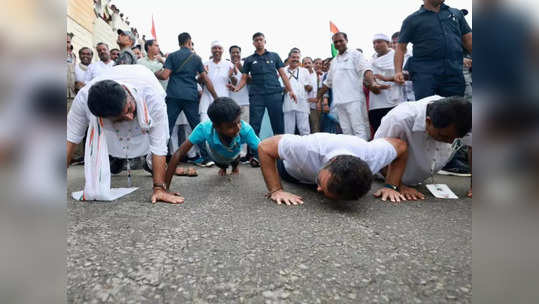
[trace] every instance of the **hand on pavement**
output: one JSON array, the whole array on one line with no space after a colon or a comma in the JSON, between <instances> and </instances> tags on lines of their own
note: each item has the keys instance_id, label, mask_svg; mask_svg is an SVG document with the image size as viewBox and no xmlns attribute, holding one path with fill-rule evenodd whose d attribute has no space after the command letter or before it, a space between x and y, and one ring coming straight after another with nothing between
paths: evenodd
<instances>
[{"instance_id":1,"label":"hand on pavement","mask_svg":"<svg viewBox=\"0 0 539 304\"><path fill-rule=\"evenodd\" d=\"M153 196L152 194L151 201L152 203L161 202L169 203L174 204L180 204L184 202L184 198L180 196L180 194L176 192L177 193L168 192L160 188L155 188L153 191Z\"/></svg>"},{"instance_id":2,"label":"hand on pavement","mask_svg":"<svg viewBox=\"0 0 539 304\"><path fill-rule=\"evenodd\" d=\"M408 200L421 200L425 199L425 195L420 192L414 188L408 187L404 185L401 185L400 188L400 193Z\"/></svg>"},{"instance_id":3,"label":"hand on pavement","mask_svg":"<svg viewBox=\"0 0 539 304\"><path fill-rule=\"evenodd\" d=\"M270 197L269 198L274 201L279 205L283 204L290 205L299 205L303 204L303 200L302 197L293 194L282 190L278 190L278 191L272 193Z\"/></svg>"},{"instance_id":4,"label":"hand on pavement","mask_svg":"<svg viewBox=\"0 0 539 304\"><path fill-rule=\"evenodd\" d=\"M384 187L375 192L374 195L376 197L381 198L382 201L385 201L389 200L392 202L400 203L402 201L406 201L406 199L402 194L395 190L388 188Z\"/></svg>"}]
</instances>

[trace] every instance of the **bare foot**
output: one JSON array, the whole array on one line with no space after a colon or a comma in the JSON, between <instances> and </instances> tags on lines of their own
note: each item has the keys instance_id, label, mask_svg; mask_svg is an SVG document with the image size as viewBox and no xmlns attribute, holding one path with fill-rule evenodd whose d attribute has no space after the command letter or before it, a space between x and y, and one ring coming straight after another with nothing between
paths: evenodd
<instances>
[{"instance_id":1,"label":"bare foot","mask_svg":"<svg viewBox=\"0 0 539 304\"><path fill-rule=\"evenodd\" d=\"M220 169L218 173L219 176L226 176L226 169Z\"/></svg>"},{"instance_id":2,"label":"bare foot","mask_svg":"<svg viewBox=\"0 0 539 304\"><path fill-rule=\"evenodd\" d=\"M236 167L232 169L231 175L239 175L239 167Z\"/></svg>"}]
</instances>

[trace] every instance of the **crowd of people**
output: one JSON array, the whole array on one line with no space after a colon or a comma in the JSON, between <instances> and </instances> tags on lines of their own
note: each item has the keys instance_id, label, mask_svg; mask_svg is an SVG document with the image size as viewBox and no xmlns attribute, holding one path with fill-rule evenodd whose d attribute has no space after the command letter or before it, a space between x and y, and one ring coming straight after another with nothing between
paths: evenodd
<instances>
[{"instance_id":1,"label":"crowd of people","mask_svg":"<svg viewBox=\"0 0 539 304\"><path fill-rule=\"evenodd\" d=\"M443 169L461 175L470 173L472 113L471 98L471 71L472 33L462 11L445 5L443 0L424 0L424 5L404 20L400 31L390 36L380 33L374 34L372 40L374 55L368 59L360 50L348 48L348 34L339 32L331 36L338 55L327 58L314 58L303 55L299 48L292 48L283 62L279 54L266 49L266 36L258 31L251 37L255 52L243 58L240 45L225 46L218 40L211 42L211 59L205 62L195 53L192 36L184 32L178 35L179 50L163 56L157 40L147 40L140 46L133 31L117 30L119 49L111 49L103 42L94 46L100 61L92 62L94 48L84 47L79 50L80 63L68 58L68 88L67 163L84 161L86 179L83 200L110 200L110 175L138 167L135 160L139 158L142 167L153 175L153 202L181 203L185 199L169 188L174 175L197 176L196 170L179 166L180 162L190 162L202 167L218 166L220 175L239 174L240 163L260 168L268 189L267 197L279 204L294 205L304 203L301 197L285 191L281 181L311 185L330 199L355 200L369 192L374 179L384 180L385 185L374 193L383 200L400 201L425 198L416 186ZM265 112L269 118L274 137L259 140ZM413 53L407 52L410 42L413 46ZM101 187L108 177L108 187Z\"/></svg>"}]
</instances>

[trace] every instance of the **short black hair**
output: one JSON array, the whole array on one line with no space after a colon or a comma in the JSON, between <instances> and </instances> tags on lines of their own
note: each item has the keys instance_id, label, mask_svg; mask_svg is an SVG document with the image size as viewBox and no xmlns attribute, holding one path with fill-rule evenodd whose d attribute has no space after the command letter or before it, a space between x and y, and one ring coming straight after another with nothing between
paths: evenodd
<instances>
[{"instance_id":1,"label":"short black hair","mask_svg":"<svg viewBox=\"0 0 539 304\"><path fill-rule=\"evenodd\" d=\"M330 160L324 167L324 169L328 170L331 174L327 184L327 190L336 196L341 200L356 200L368 193L371 187L374 177L367 163L358 157L350 155L338 155Z\"/></svg>"},{"instance_id":2,"label":"short black hair","mask_svg":"<svg viewBox=\"0 0 539 304\"><path fill-rule=\"evenodd\" d=\"M185 32L184 32L178 35L178 42L180 46L182 46L190 40L192 39L189 33Z\"/></svg>"},{"instance_id":3,"label":"short black hair","mask_svg":"<svg viewBox=\"0 0 539 304\"><path fill-rule=\"evenodd\" d=\"M79 57L81 56L82 52L83 51L87 49L87 51L88 49L93 56L93 50L91 48L87 47L83 47L79 49L78 54L79 52Z\"/></svg>"},{"instance_id":4,"label":"short black hair","mask_svg":"<svg viewBox=\"0 0 539 304\"><path fill-rule=\"evenodd\" d=\"M110 50L110 52L114 51L118 51L119 53L120 50L116 48L114 48Z\"/></svg>"},{"instance_id":5,"label":"short black hair","mask_svg":"<svg viewBox=\"0 0 539 304\"><path fill-rule=\"evenodd\" d=\"M151 46L152 46L155 41L155 39L149 39L151 40L147 40L144 45L144 48L147 53L149 48Z\"/></svg>"},{"instance_id":6,"label":"short black hair","mask_svg":"<svg viewBox=\"0 0 539 304\"><path fill-rule=\"evenodd\" d=\"M220 97L215 99L212 104L208 107L207 113L210 119L215 126L218 126L223 123L235 121L241 114L241 109L239 105L232 99L228 97Z\"/></svg>"},{"instance_id":7,"label":"short black hair","mask_svg":"<svg viewBox=\"0 0 539 304\"><path fill-rule=\"evenodd\" d=\"M252 39L253 40L258 37L261 36L265 38L264 34L260 32L255 32L257 33L253 34Z\"/></svg>"},{"instance_id":8,"label":"short black hair","mask_svg":"<svg viewBox=\"0 0 539 304\"><path fill-rule=\"evenodd\" d=\"M126 104L127 96L125 89L117 82L112 80L104 80L97 82L90 87L88 94L88 106L91 113L98 117L104 117L104 118L117 116L121 114Z\"/></svg>"},{"instance_id":9,"label":"short black hair","mask_svg":"<svg viewBox=\"0 0 539 304\"><path fill-rule=\"evenodd\" d=\"M426 115L431 119L432 123L435 128L445 128L454 124L456 128L458 137L463 137L471 131L472 127L472 104L463 97L457 96L451 96L453 97L448 97L437 100L427 105Z\"/></svg>"},{"instance_id":10,"label":"short black hair","mask_svg":"<svg viewBox=\"0 0 539 304\"><path fill-rule=\"evenodd\" d=\"M132 50L137 49L141 50L141 45L136 45L131 48Z\"/></svg>"},{"instance_id":11,"label":"short black hair","mask_svg":"<svg viewBox=\"0 0 539 304\"><path fill-rule=\"evenodd\" d=\"M394 33L391 37L391 39L394 39L399 38L400 34L400 32L398 31Z\"/></svg>"},{"instance_id":12,"label":"short black hair","mask_svg":"<svg viewBox=\"0 0 539 304\"><path fill-rule=\"evenodd\" d=\"M301 51L297 48L292 48L289 53L288 56L289 57L293 54L295 53L300 54L301 54Z\"/></svg>"},{"instance_id":13,"label":"short black hair","mask_svg":"<svg viewBox=\"0 0 539 304\"><path fill-rule=\"evenodd\" d=\"M308 56L307 56L303 58L302 61L303 63L306 59L310 59L312 63L313 62L314 62L312 58Z\"/></svg>"},{"instance_id":14,"label":"short black hair","mask_svg":"<svg viewBox=\"0 0 539 304\"><path fill-rule=\"evenodd\" d=\"M103 42L100 42L96 44L96 48L101 45L103 45L108 49L109 48L108 44L107 44Z\"/></svg>"},{"instance_id":15,"label":"short black hair","mask_svg":"<svg viewBox=\"0 0 539 304\"><path fill-rule=\"evenodd\" d=\"M342 35L345 39L347 41L348 41L347 34L343 32L339 32L335 33L332 37L332 38L338 35Z\"/></svg>"},{"instance_id":16,"label":"short black hair","mask_svg":"<svg viewBox=\"0 0 539 304\"><path fill-rule=\"evenodd\" d=\"M229 54L233 48L238 48L240 51L241 53L241 47L240 47L236 45L232 45L229 49Z\"/></svg>"}]
</instances>

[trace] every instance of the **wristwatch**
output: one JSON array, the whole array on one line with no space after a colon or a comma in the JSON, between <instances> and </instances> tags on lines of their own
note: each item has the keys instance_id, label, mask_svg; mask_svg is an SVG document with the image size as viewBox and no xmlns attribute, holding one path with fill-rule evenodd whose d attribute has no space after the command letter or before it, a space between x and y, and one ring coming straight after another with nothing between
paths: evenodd
<instances>
[{"instance_id":1,"label":"wristwatch","mask_svg":"<svg viewBox=\"0 0 539 304\"><path fill-rule=\"evenodd\" d=\"M167 191L167 188L165 183L154 183L153 186L153 188L161 188L165 191Z\"/></svg>"},{"instance_id":2,"label":"wristwatch","mask_svg":"<svg viewBox=\"0 0 539 304\"><path fill-rule=\"evenodd\" d=\"M399 187L398 186L386 183L384 186L386 188L392 189L396 191L399 191Z\"/></svg>"}]
</instances>

